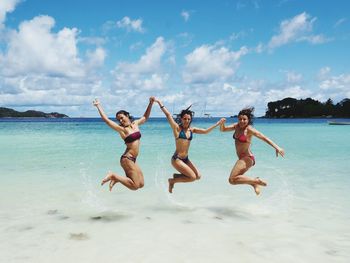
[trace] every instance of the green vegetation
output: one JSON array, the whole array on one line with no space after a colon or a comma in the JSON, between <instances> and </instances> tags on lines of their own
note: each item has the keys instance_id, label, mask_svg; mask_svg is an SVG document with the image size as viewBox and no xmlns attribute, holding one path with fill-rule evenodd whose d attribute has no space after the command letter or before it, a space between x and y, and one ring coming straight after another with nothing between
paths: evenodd
<instances>
[{"instance_id":1,"label":"green vegetation","mask_svg":"<svg viewBox=\"0 0 350 263\"><path fill-rule=\"evenodd\" d=\"M69 116L55 112L50 113L46 113L38 111L30 110L23 112L19 112L9 108L0 107L0 118L12 117L16 118L21 117L32 117L51 118L66 118Z\"/></svg>"},{"instance_id":2,"label":"green vegetation","mask_svg":"<svg viewBox=\"0 0 350 263\"><path fill-rule=\"evenodd\" d=\"M350 99L346 98L336 104L330 99L323 103L316 100L310 98L304 99L285 98L285 99L268 103L268 108L265 115L266 118L304 118L321 117L344 118L350 118Z\"/></svg>"}]
</instances>

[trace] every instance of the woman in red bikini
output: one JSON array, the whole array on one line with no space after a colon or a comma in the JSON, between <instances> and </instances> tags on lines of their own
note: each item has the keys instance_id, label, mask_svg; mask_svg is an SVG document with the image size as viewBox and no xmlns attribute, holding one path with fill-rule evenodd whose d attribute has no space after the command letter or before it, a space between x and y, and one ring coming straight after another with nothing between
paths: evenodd
<instances>
[{"instance_id":1,"label":"woman in red bikini","mask_svg":"<svg viewBox=\"0 0 350 263\"><path fill-rule=\"evenodd\" d=\"M101 186L107 182L110 182L109 185L110 192L114 185L119 182L131 190L136 190L144 186L144 179L143 174L136 161L139 151L141 134L138 126L144 124L148 120L155 97L151 97L147 108L143 116L137 120L132 120L129 113L123 110L116 112L116 118L119 122L119 124L109 119L105 113L100 103L96 98L93 102L93 105L96 106L101 117L106 123L106 124L119 133L120 136L124 141L126 145L126 149L120 159L120 163L125 172L126 177L110 172L107 175L102 181Z\"/></svg>"},{"instance_id":2,"label":"woman in red bikini","mask_svg":"<svg viewBox=\"0 0 350 263\"><path fill-rule=\"evenodd\" d=\"M174 173L172 178L168 179L169 186L168 191L172 193L175 183L183 183L192 182L201 178L200 174L195 166L188 157L189 148L194 133L199 134L206 134L212 131L216 127L220 125L222 120L213 125L206 129L198 128L190 126L192 121L193 116L193 112L187 108L186 110L182 110L180 114L179 113L178 123L174 120L170 113L165 107L163 103L159 100L155 99L155 103L156 101L165 115L172 129L175 138L176 150L171 159L172 166L180 173Z\"/></svg>"},{"instance_id":3,"label":"woman in red bikini","mask_svg":"<svg viewBox=\"0 0 350 263\"><path fill-rule=\"evenodd\" d=\"M238 159L233 168L230 175L229 179L229 183L234 185L237 184L246 184L251 185L254 189L256 194L259 195L261 191L261 186L267 186L266 182L262 180L258 177L253 179L245 175L245 174L251 167L255 165L255 159L250 149L252 138L254 136L264 141L273 147L276 151L276 158L279 155L284 156L284 150L263 134L252 127L252 123L253 115L254 108L247 108L240 111L238 115L238 122L228 126L225 126L226 119L222 118L222 123L219 129L223 132L234 131L233 138L235 142L236 151Z\"/></svg>"}]
</instances>

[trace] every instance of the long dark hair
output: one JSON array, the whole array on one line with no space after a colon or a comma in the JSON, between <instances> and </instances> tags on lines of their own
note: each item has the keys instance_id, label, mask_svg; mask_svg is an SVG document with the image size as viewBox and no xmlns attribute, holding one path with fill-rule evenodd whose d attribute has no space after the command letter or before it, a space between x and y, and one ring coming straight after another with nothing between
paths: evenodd
<instances>
[{"instance_id":1,"label":"long dark hair","mask_svg":"<svg viewBox=\"0 0 350 263\"><path fill-rule=\"evenodd\" d=\"M245 115L247 116L249 121L248 124L251 125L253 124L253 120L254 116L253 111L254 113L254 107L247 107L249 108L245 108L241 110L238 114L238 116L241 115Z\"/></svg>"},{"instance_id":2,"label":"long dark hair","mask_svg":"<svg viewBox=\"0 0 350 263\"><path fill-rule=\"evenodd\" d=\"M181 121L182 117L187 114L190 115L191 119L190 125L191 124L195 113L192 111L190 109L192 105L192 103L190 106L183 110L178 114L177 115L175 120L177 124L181 126L182 122Z\"/></svg>"},{"instance_id":3,"label":"long dark hair","mask_svg":"<svg viewBox=\"0 0 350 263\"><path fill-rule=\"evenodd\" d=\"M117 115L122 114L129 118L132 123L134 121L134 117L130 115L130 113L124 110L120 110L116 113L116 117L117 119Z\"/></svg>"}]
</instances>

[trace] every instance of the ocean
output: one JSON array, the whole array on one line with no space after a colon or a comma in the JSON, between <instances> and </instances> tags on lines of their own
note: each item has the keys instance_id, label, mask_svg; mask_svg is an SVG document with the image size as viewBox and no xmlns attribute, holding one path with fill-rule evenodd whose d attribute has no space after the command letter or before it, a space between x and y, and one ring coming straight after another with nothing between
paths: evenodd
<instances>
[{"instance_id":1,"label":"ocean","mask_svg":"<svg viewBox=\"0 0 350 263\"><path fill-rule=\"evenodd\" d=\"M350 262L350 196L348 192L350 185L350 126L329 126L326 119L289 119L285 120L255 119L254 127L266 135L285 150L285 158L276 158L274 149L257 138L253 138L252 151L256 158L256 165L246 174L254 177L258 176L267 181L268 186L263 188L260 196L256 196L252 187L245 185L232 186L228 182L228 177L236 159L232 132L221 133L218 128L206 135L194 135L191 145L189 157L199 170L202 176L201 180L191 183L175 185L173 194L168 193L167 180L175 171L170 162L175 146L172 130L164 118L153 118L141 127L141 151L137 161L144 173L145 187L137 191L131 191L118 183L110 193L107 185L101 187L100 182L109 170L125 175L119 163L120 155L125 151L125 146L119 135L99 119L0 119L0 234L1 262L191 262L294 262ZM193 120L192 126L205 128L215 123L217 118L198 119Z\"/></svg>"}]
</instances>

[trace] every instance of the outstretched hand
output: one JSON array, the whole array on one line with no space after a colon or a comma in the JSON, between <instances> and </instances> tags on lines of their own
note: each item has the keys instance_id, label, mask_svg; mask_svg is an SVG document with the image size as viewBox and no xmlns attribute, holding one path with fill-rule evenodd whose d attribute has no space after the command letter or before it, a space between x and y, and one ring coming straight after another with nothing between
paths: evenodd
<instances>
[{"instance_id":1,"label":"outstretched hand","mask_svg":"<svg viewBox=\"0 0 350 263\"><path fill-rule=\"evenodd\" d=\"M220 125L224 123L226 120L225 118L221 118L216 124L216 125Z\"/></svg>"},{"instance_id":2,"label":"outstretched hand","mask_svg":"<svg viewBox=\"0 0 350 263\"><path fill-rule=\"evenodd\" d=\"M159 106L162 106L162 104L160 100L156 98L155 98L154 102L159 104Z\"/></svg>"},{"instance_id":3,"label":"outstretched hand","mask_svg":"<svg viewBox=\"0 0 350 263\"><path fill-rule=\"evenodd\" d=\"M152 96L149 98L150 102L151 103L152 103L156 102L156 98L153 96Z\"/></svg>"},{"instance_id":4,"label":"outstretched hand","mask_svg":"<svg viewBox=\"0 0 350 263\"><path fill-rule=\"evenodd\" d=\"M96 106L100 105L100 103L98 99L96 99L93 101L93 105Z\"/></svg>"},{"instance_id":5,"label":"outstretched hand","mask_svg":"<svg viewBox=\"0 0 350 263\"><path fill-rule=\"evenodd\" d=\"M278 148L277 150L276 148L276 157L278 157L278 155L281 155L283 158L285 153L284 150L282 148Z\"/></svg>"}]
</instances>

